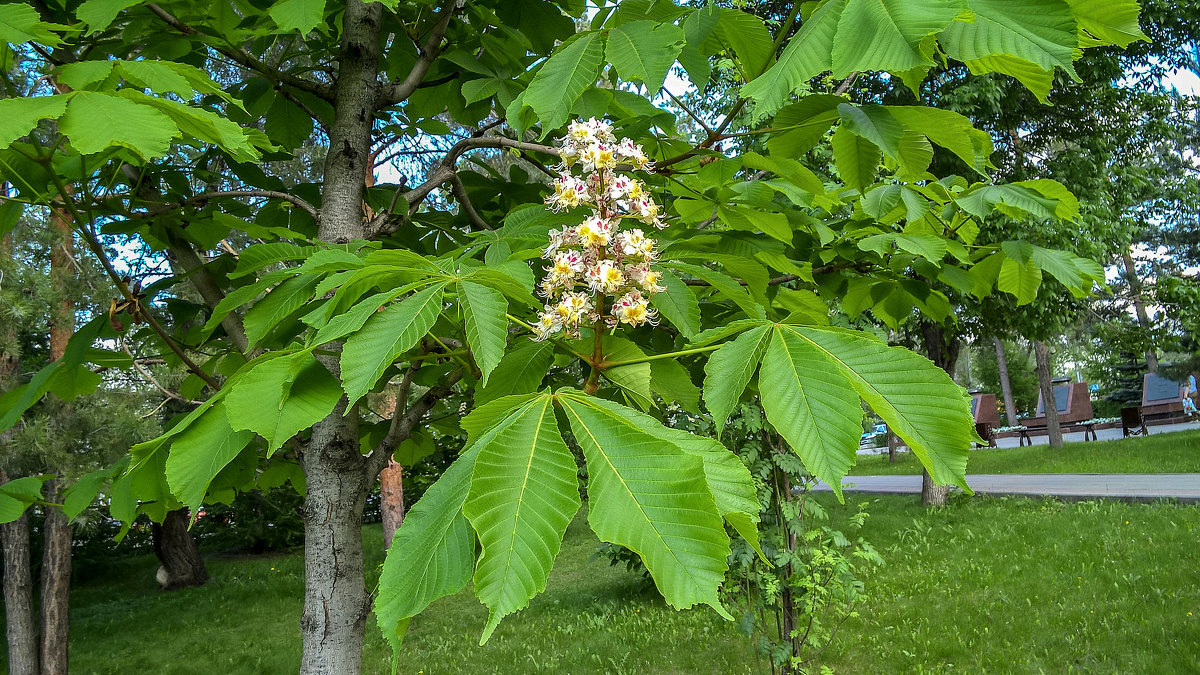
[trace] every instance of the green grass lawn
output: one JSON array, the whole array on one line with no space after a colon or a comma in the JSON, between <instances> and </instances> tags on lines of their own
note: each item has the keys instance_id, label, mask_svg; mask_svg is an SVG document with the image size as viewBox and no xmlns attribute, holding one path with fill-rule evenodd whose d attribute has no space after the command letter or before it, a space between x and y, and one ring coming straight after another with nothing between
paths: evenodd
<instances>
[{"instance_id":1,"label":"green grass lawn","mask_svg":"<svg viewBox=\"0 0 1200 675\"><path fill-rule=\"evenodd\" d=\"M967 467L968 474L1041 473L1200 473L1200 429L1119 440L1069 443L1060 449L1052 449L1045 445L998 449L992 448L976 449L971 452ZM908 452L900 452L895 463L890 463L886 454L878 456L860 456L850 475L904 475L921 473L921 466L915 456Z\"/></svg>"},{"instance_id":2,"label":"green grass lawn","mask_svg":"<svg viewBox=\"0 0 1200 675\"><path fill-rule=\"evenodd\" d=\"M922 510L915 497L871 498L871 517L861 534L881 551L888 565L865 579L869 598L860 618L847 623L825 660L838 673L1196 673L1200 639L1200 506L957 497L942 509ZM527 610L506 619L486 647L476 646L487 612L466 592L440 601L412 623L400 672L422 674L575 673L764 673L735 627L707 609L679 613L667 608L640 576L590 559L597 543L581 517L572 524L547 589ZM209 559L213 581L205 587L166 594L154 589L155 561L146 557L128 560L108 569L87 571L73 591L71 656L73 673L294 673L299 663L299 617L303 575L300 553L274 557ZM389 653L371 618L365 660L366 673L388 673ZM371 570L381 562L379 527L365 528ZM835 519L851 507L830 506Z\"/></svg>"}]
</instances>

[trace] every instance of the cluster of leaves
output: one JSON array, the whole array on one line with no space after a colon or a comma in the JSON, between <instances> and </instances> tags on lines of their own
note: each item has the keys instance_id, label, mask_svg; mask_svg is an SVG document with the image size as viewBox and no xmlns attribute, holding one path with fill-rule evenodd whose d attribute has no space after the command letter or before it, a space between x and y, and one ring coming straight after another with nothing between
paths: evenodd
<instances>
[{"instance_id":1,"label":"cluster of leaves","mask_svg":"<svg viewBox=\"0 0 1200 675\"><path fill-rule=\"evenodd\" d=\"M337 52L328 30L341 8L334 3L282 0L264 12L276 25L204 14L183 1L144 8L110 0L88 0L75 17L98 34L164 21L182 35L181 54L204 64L210 49L267 77L223 88L198 66L97 52L52 73L70 90L0 100L0 173L29 202L71 204L81 236L103 257L95 226L172 249L183 241L208 249L233 229L271 241L223 255L151 288L149 297L198 271L220 290L206 308L196 305L163 344L215 393L158 438L133 447L127 462L80 481L80 496L110 483L112 514L122 520L233 497L235 488L305 483L297 459L322 419L358 416L363 400L401 373L404 405L391 421L359 426L359 446L374 458L399 448L416 462L421 415L456 388L472 393L473 411L459 422L469 444L405 519L387 559L375 609L384 634L397 646L412 615L470 580L491 614L483 636L543 588L567 524L581 504L571 442L583 453L588 475L589 522L600 538L637 551L665 598L677 608L705 603L726 616L718 594L731 548L726 523L756 548L760 503L746 467L713 439L666 428L660 420L668 403L699 412L701 397L718 430L747 393L760 395L766 418L810 473L838 490L857 450L864 401L910 446L937 482L961 484L974 427L964 391L931 362L868 333L831 325L831 311L854 318L866 312L894 327L919 316L950 322L953 293L982 297L997 289L1024 304L1036 297L1045 272L1079 296L1104 279L1097 263L1020 240L977 242L981 219L994 215L1072 220L1079 204L1061 184L1045 179L993 185L988 179L992 141L960 114L925 106L879 105L812 88L815 75L880 71L914 86L938 60L957 59L974 71L1010 74L1039 92L1056 68L1071 76L1078 49L1139 38L1135 2L950 0L933 2L846 0L798 3L774 37L761 20L740 10L632 0L595 12L586 31L573 31L583 3L479 3L443 5L429 30L457 46L420 46L426 6L384 2L382 25L415 45L387 51L372 120L382 135L449 137L454 143L420 186L379 186L366 192L359 236L313 237L344 195L271 179L250 160L302 144L315 127L349 119L321 77L308 77L310 57ZM553 226L580 222L579 213L546 214L535 186L512 187L492 168L464 180L455 165L468 149L513 148L538 158L552 150L520 139L555 135L572 116L607 118L617 134L645 146L657 169L647 183L666 206L668 226L658 235L664 290L653 298L664 325L534 344L520 336L537 304L531 267ZM678 136L674 116L621 84L633 83L655 94L676 61L702 90L717 57L731 60L742 77L741 98L718 126L692 115L707 135L695 144ZM102 316L81 329L65 357L0 399L2 429L48 391L66 398L97 385L86 365L106 356L92 346L113 323ZM169 164L195 157L185 145L211 152L254 190L201 193L195 176ZM55 44L70 30L7 4L4 41ZM290 70L274 71L239 45L262 46L297 30L310 35L309 53L289 54ZM717 144L750 135L768 138L760 151L727 158ZM456 214L435 210L424 199L448 181L461 207ZM113 274L136 318L156 326L154 310ZM934 153L949 153L969 177L932 173ZM831 153L833 171L815 170L802 160L811 151ZM326 187L347 184L335 159L327 165ZM193 364L179 344L204 346L207 361ZM276 200L254 212L235 199L250 196ZM466 138L453 135L445 120L479 128ZM407 73L430 76L425 90L407 84ZM234 119L263 124L265 133L238 127ZM744 108L751 112L744 127L729 127Z\"/></svg>"}]
</instances>

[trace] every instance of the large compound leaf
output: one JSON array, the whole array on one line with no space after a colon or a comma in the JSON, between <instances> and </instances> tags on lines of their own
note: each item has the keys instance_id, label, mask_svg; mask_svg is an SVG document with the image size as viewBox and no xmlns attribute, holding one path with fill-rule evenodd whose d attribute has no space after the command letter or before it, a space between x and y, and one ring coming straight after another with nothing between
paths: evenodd
<instances>
[{"instance_id":1,"label":"large compound leaf","mask_svg":"<svg viewBox=\"0 0 1200 675\"><path fill-rule=\"evenodd\" d=\"M94 92L74 92L65 114L59 119L59 130L69 138L75 150L82 154L95 154L114 146L125 147L146 159L162 156L169 151L172 139L179 134L179 129L168 116L151 107L137 104L123 97Z\"/></svg>"},{"instance_id":2,"label":"large compound leaf","mask_svg":"<svg viewBox=\"0 0 1200 675\"><path fill-rule=\"evenodd\" d=\"M779 109L788 95L804 87L808 80L832 68L832 53L839 20L845 7L845 0L833 0L822 4L802 23L800 28L790 40L779 60L758 77L744 85L740 90L741 96L753 100L755 104L753 115L755 119L760 119Z\"/></svg>"},{"instance_id":3,"label":"large compound leaf","mask_svg":"<svg viewBox=\"0 0 1200 675\"><path fill-rule=\"evenodd\" d=\"M775 330L788 332L811 344L820 355L839 370L858 394L912 450L929 471L934 480L941 484L952 483L970 492L964 477L969 445L975 437L974 422L966 392L943 371L924 358L907 349L891 346L865 333L842 328L780 325Z\"/></svg>"},{"instance_id":4,"label":"large compound leaf","mask_svg":"<svg viewBox=\"0 0 1200 675\"><path fill-rule=\"evenodd\" d=\"M489 618L479 642L485 643L503 617L526 606L531 598L545 589L548 576L568 525L580 506L577 471L573 456L562 439L555 420L551 394L544 394L514 411L494 426L476 445L478 452L470 487L463 511L477 533L482 549L475 571L474 584L476 595L489 609Z\"/></svg>"},{"instance_id":5,"label":"large compound leaf","mask_svg":"<svg viewBox=\"0 0 1200 675\"><path fill-rule=\"evenodd\" d=\"M712 354L706 363L703 390L705 406L713 416L719 436L725 424L753 375L767 345L769 326L760 325L743 333L733 340L723 345Z\"/></svg>"},{"instance_id":6,"label":"large compound leaf","mask_svg":"<svg viewBox=\"0 0 1200 675\"><path fill-rule=\"evenodd\" d=\"M1081 39L1081 47L1105 44L1115 44L1125 50L1133 41L1150 39L1141 31L1138 21L1140 7L1136 0L1068 0L1080 28L1096 39L1086 41Z\"/></svg>"},{"instance_id":7,"label":"large compound leaf","mask_svg":"<svg viewBox=\"0 0 1200 675\"><path fill-rule=\"evenodd\" d=\"M997 281L997 288L1016 297L1018 305L1024 305L1032 302L1036 299L1042 280L1042 270L1032 261L1020 261L1005 257L1001 265Z\"/></svg>"},{"instance_id":8,"label":"large compound leaf","mask_svg":"<svg viewBox=\"0 0 1200 675\"><path fill-rule=\"evenodd\" d=\"M603 60L604 50L604 36L594 33L585 33L578 37L548 59L534 77L524 95L524 103L532 108L542 123L545 131L562 126L569 114L572 104L589 88L595 85Z\"/></svg>"},{"instance_id":9,"label":"large compound leaf","mask_svg":"<svg viewBox=\"0 0 1200 675\"><path fill-rule=\"evenodd\" d=\"M731 618L719 601L718 590L724 578L730 547L716 503L706 482L702 459L660 436L655 421L624 406L571 391L561 391L556 395L585 457L588 471L589 524L601 540L624 546L638 553L667 602L680 610L701 603L711 605L722 617Z\"/></svg>"},{"instance_id":10,"label":"large compound leaf","mask_svg":"<svg viewBox=\"0 0 1200 675\"><path fill-rule=\"evenodd\" d=\"M12 522L18 519L30 505L42 499L42 485L52 476L46 475L44 476L32 476L17 478L0 484L0 524Z\"/></svg>"},{"instance_id":11,"label":"large compound leaf","mask_svg":"<svg viewBox=\"0 0 1200 675\"><path fill-rule=\"evenodd\" d=\"M480 386L486 386L490 375L501 361L505 351L507 339L507 318L508 304L503 293L493 288L469 281L461 281L456 285L461 305L468 343L477 365L481 371Z\"/></svg>"},{"instance_id":12,"label":"large compound leaf","mask_svg":"<svg viewBox=\"0 0 1200 675\"><path fill-rule=\"evenodd\" d=\"M861 431L862 411L858 396L838 368L826 359L816 347L789 330L780 328L772 331L759 374L760 399L767 418L800 457L808 471L830 486L841 500L841 481L855 462Z\"/></svg>"},{"instance_id":13,"label":"large compound leaf","mask_svg":"<svg viewBox=\"0 0 1200 675\"><path fill-rule=\"evenodd\" d=\"M78 6L76 13L77 18L88 25L87 35L107 29L122 10L140 4L142 0L87 0Z\"/></svg>"},{"instance_id":14,"label":"large compound leaf","mask_svg":"<svg viewBox=\"0 0 1200 675\"><path fill-rule=\"evenodd\" d=\"M246 337L252 346L256 344L270 333L277 326L294 312L304 306L312 296L319 279L318 275L302 274L286 280L273 289L246 312L244 319Z\"/></svg>"},{"instance_id":15,"label":"large compound leaf","mask_svg":"<svg viewBox=\"0 0 1200 675\"><path fill-rule=\"evenodd\" d=\"M242 451L253 438L252 432L234 430L227 419L225 400L213 405L178 435L171 444L170 453L166 460L165 476L172 493L184 504L193 510L199 507L213 478Z\"/></svg>"},{"instance_id":16,"label":"large compound leaf","mask_svg":"<svg viewBox=\"0 0 1200 675\"><path fill-rule=\"evenodd\" d=\"M52 46L58 46L61 42L61 38L50 29L63 29L67 27L41 21L37 10L25 3L14 2L0 5L0 43L21 44L25 42L36 42Z\"/></svg>"},{"instance_id":17,"label":"large compound leaf","mask_svg":"<svg viewBox=\"0 0 1200 675\"><path fill-rule=\"evenodd\" d=\"M245 373L231 388L226 399L226 413L232 429L253 431L268 440L268 457L296 434L332 413L342 394L340 383L328 370L306 351L291 358L278 358L264 361Z\"/></svg>"},{"instance_id":18,"label":"large compound leaf","mask_svg":"<svg viewBox=\"0 0 1200 675\"><path fill-rule=\"evenodd\" d=\"M371 316L362 328L345 341L340 359L343 384L351 405L368 392L398 356L413 348L430 329L442 311L443 290L446 284L442 282L421 291Z\"/></svg>"},{"instance_id":19,"label":"large compound leaf","mask_svg":"<svg viewBox=\"0 0 1200 675\"><path fill-rule=\"evenodd\" d=\"M478 451L473 447L464 452L422 496L406 514L402 526L398 529L385 559L374 608L378 624L385 638L393 648L393 659L397 658L409 619L422 611L437 599L458 592L470 581L475 561L475 535L462 511Z\"/></svg>"},{"instance_id":20,"label":"large compound leaf","mask_svg":"<svg viewBox=\"0 0 1200 675\"><path fill-rule=\"evenodd\" d=\"M684 34L682 29L670 23L658 24L652 21L641 20L623 24L609 32L605 52L606 60L614 66L625 81L637 80L645 84L649 93L655 94L662 85L668 71L683 47Z\"/></svg>"}]
</instances>

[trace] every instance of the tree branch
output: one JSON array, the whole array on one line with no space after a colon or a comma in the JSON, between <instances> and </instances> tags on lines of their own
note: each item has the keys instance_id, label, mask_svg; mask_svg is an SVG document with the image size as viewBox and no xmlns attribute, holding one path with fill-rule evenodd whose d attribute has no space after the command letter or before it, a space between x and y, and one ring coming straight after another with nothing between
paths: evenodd
<instances>
[{"instance_id":1,"label":"tree branch","mask_svg":"<svg viewBox=\"0 0 1200 675\"><path fill-rule=\"evenodd\" d=\"M333 86L280 71L264 63L242 48L215 44L209 44L213 49L244 67L257 73L276 83L281 83L313 94L328 101L333 102ZM171 27L186 35L197 35L208 38L212 37L184 23L155 3L147 3L146 7Z\"/></svg>"},{"instance_id":2,"label":"tree branch","mask_svg":"<svg viewBox=\"0 0 1200 675\"><path fill-rule=\"evenodd\" d=\"M419 48L419 57L404 80L381 87L377 95L376 108L383 107L405 101L421 84L432 63L441 52L441 42L457 7L457 0L445 0L441 6L438 19L425 42Z\"/></svg>"},{"instance_id":3,"label":"tree branch","mask_svg":"<svg viewBox=\"0 0 1200 675\"><path fill-rule=\"evenodd\" d=\"M190 204L225 197L257 197L287 201L301 208L307 212L316 220L319 216L318 209L306 201L300 198L285 192L268 190L250 189L248 190L208 191L188 197L173 203L164 203L157 208L153 208L141 213L133 213L128 216L128 220L137 220L157 216L186 206Z\"/></svg>"},{"instance_id":4,"label":"tree branch","mask_svg":"<svg viewBox=\"0 0 1200 675\"><path fill-rule=\"evenodd\" d=\"M473 205L469 198L464 185L457 172L453 172L450 178L452 193L458 201L463 211L471 222L477 228L487 230L495 230L479 214Z\"/></svg>"},{"instance_id":5,"label":"tree branch","mask_svg":"<svg viewBox=\"0 0 1200 675\"><path fill-rule=\"evenodd\" d=\"M453 387L462 377L463 369L457 369L449 374L443 382L431 388L415 403L402 414L394 415L387 434L367 457L368 475L374 477L380 472L400 443L410 438L416 426L433 407L439 401L452 393ZM401 402L398 397L397 404Z\"/></svg>"}]
</instances>

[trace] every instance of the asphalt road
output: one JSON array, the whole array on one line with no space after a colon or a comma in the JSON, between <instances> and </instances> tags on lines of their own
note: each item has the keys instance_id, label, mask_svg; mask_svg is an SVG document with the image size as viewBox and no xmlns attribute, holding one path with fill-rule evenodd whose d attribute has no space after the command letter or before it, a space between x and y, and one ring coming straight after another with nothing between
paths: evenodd
<instances>
[{"instance_id":1,"label":"asphalt road","mask_svg":"<svg viewBox=\"0 0 1200 675\"><path fill-rule=\"evenodd\" d=\"M975 474L966 476L967 482L977 494L993 495L1048 496L1071 499L1111 498L1132 501L1153 501L1166 498L1191 503L1200 503L1200 474ZM922 476L886 476L851 476L843 479L843 490L864 493L889 494L920 494ZM829 490L827 486L820 485L817 489Z\"/></svg>"}]
</instances>

